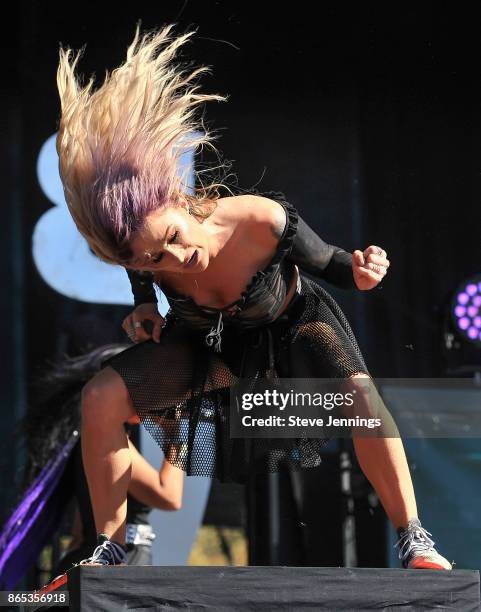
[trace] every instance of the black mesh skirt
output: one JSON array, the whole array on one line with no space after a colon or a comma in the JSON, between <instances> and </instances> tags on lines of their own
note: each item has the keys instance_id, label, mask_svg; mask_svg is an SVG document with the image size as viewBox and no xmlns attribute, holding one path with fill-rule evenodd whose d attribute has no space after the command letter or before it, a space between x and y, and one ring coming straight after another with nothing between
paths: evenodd
<instances>
[{"instance_id":1,"label":"black mesh skirt","mask_svg":"<svg viewBox=\"0 0 481 612\"><path fill-rule=\"evenodd\" d=\"M318 284L301 275L300 289L282 315L271 324L245 331L225 325L222 335L222 352L218 353L204 343L205 331L192 330L176 318L168 318L162 331L160 343L149 341L134 345L103 363L113 368L123 379L140 420L161 448L167 460L191 475L215 477L222 481L245 482L253 472L269 472L318 466L321 460L321 452L328 440L324 438L266 439L249 439L229 438L230 388L240 379L264 377L273 364L277 376L289 378L347 378L355 374L368 372L358 345L347 320L335 300Z\"/></svg>"}]
</instances>

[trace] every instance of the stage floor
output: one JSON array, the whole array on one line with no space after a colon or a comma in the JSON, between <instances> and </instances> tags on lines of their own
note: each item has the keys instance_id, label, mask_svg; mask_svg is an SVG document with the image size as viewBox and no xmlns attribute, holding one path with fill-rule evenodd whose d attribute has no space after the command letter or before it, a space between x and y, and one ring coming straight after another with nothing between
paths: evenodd
<instances>
[{"instance_id":1,"label":"stage floor","mask_svg":"<svg viewBox=\"0 0 481 612\"><path fill-rule=\"evenodd\" d=\"M156 611L186 610L204 612L243 611L241 612L314 610L329 611L386 611L457 610L468 612L480 611L480 589L479 572L472 570L455 570L451 571L306 567L269 567L259 566L237 567L157 566L131 567L95 567L82 566L73 569L69 578L70 610L83 612Z\"/></svg>"}]
</instances>

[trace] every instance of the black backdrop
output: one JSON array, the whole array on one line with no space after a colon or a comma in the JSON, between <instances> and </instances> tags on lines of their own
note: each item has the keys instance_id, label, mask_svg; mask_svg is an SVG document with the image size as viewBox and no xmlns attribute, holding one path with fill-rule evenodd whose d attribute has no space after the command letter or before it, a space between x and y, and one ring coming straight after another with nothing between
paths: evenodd
<instances>
[{"instance_id":1,"label":"black backdrop","mask_svg":"<svg viewBox=\"0 0 481 612\"><path fill-rule=\"evenodd\" d=\"M59 333L64 321L92 308L55 294L38 275L31 256L31 234L36 221L51 206L37 184L35 165L40 146L55 131L59 110L55 81L59 41L74 48L88 44L80 70L99 75L121 62L138 18L146 29L176 21L180 31L199 25L197 37L184 49L184 57L213 67L213 74L204 78L204 91L230 94L229 102L207 106L207 118L221 136L217 143L243 186L284 191L310 224L327 240L351 250L378 243L387 250L393 265L383 286L368 293L333 292L350 318L374 376L443 376L441 349L441 311L450 292L466 276L481 271L479 230L481 225L480 186L481 175L480 72L481 45L475 13L460 12L453 3L441 9L434 3L398 4L325 2L311 3L184 1L150 3L23 1L10 6L13 17L3 26L2 149L3 218L0 243L4 289L0 298L2 353L1 407L3 423L12 423L25 406L28 381L45 360L59 353ZM97 307L100 316L120 322L125 310ZM10 469L15 464L11 456L2 463ZM12 430L5 426L2 436L8 441Z\"/></svg>"}]
</instances>

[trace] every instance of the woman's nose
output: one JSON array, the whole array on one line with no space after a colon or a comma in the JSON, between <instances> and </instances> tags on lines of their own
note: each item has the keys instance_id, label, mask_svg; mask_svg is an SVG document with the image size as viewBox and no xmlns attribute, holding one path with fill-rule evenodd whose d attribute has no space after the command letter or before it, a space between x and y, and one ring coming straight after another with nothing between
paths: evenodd
<instances>
[{"instance_id":1,"label":"woman's nose","mask_svg":"<svg viewBox=\"0 0 481 612\"><path fill-rule=\"evenodd\" d=\"M168 246L165 252L170 262L171 263L178 266L182 266L184 262L184 250L178 245L168 245Z\"/></svg>"}]
</instances>

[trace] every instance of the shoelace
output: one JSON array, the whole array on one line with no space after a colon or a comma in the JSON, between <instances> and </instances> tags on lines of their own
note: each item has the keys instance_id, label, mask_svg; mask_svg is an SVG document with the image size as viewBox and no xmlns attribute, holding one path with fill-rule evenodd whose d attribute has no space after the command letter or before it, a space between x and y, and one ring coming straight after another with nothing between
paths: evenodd
<instances>
[{"instance_id":1,"label":"shoelace","mask_svg":"<svg viewBox=\"0 0 481 612\"><path fill-rule=\"evenodd\" d=\"M427 537L433 535L420 525L414 525L416 526L407 527L393 547L400 546L398 558L405 562L411 556L428 552L435 552L434 547L435 543L431 538Z\"/></svg>"},{"instance_id":2,"label":"shoelace","mask_svg":"<svg viewBox=\"0 0 481 612\"><path fill-rule=\"evenodd\" d=\"M100 563L103 565L117 565L125 562L125 551L117 543L107 540L96 547L91 557L80 561L79 565L83 564Z\"/></svg>"}]
</instances>

